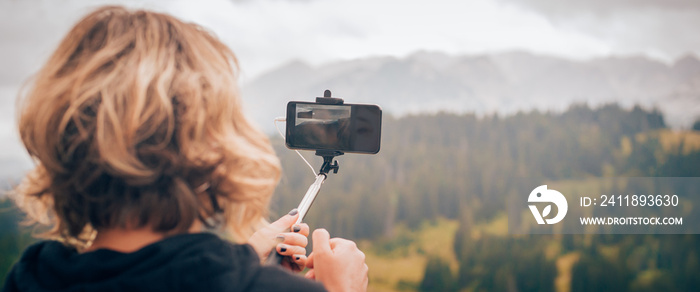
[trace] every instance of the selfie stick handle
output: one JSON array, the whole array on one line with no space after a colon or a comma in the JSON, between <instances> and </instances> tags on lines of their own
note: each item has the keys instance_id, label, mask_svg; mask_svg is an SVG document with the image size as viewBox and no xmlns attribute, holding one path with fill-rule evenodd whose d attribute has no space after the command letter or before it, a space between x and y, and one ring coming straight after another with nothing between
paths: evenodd
<instances>
[{"instance_id":1,"label":"selfie stick handle","mask_svg":"<svg viewBox=\"0 0 700 292\"><path fill-rule=\"evenodd\" d=\"M299 217L297 219L295 224L301 223L314 201L316 197L320 191L321 186L327 177L327 175L321 172L316 178L313 184L309 188L304 196L297 209L299 213ZM272 265L277 265L281 264L284 259L284 256L279 254L276 250L276 248L273 248L268 257L265 264ZM287 232L291 231L288 228L286 231Z\"/></svg>"},{"instance_id":2,"label":"selfie stick handle","mask_svg":"<svg viewBox=\"0 0 700 292\"><path fill-rule=\"evenodd\" d=\"M320 190L321 186L327 177L327 174L319 174L316 178L313 184L310 186L298 207L299 216L297 220L296 219L296 224L301 223L314 201Z\"/></svg>"},{"instance_id":3,"label":"selfie stick handle","mask_svg":"<svg viewBox=\"0 0 700 292\"><path fill-rule=\"evenodd\" d=\"M342 155L342 153L337 151L329 153L325 153L317 151L317 155L319 154L323 154L324 162L319 173L316 177L315 181L309 188L304 196L297 209L299 213L299 216L295 224L301 223L317 196L320 191L321 186L326 179L329 172L337 173L339 167L337 161L333 161L334 157L337 156Z\"/></svg>"},{"instance_id":4,"label":"selfie stick handle","mask_svg":"<svg viewBox=\"0 0 700 292\"><path fill-rule=\"evenodd\" d=\"M298 206L299 217L297 219L295 224L298 224L302 222L321 189L321 186L327 177L328 172L332 171L336 174L339 168L337 161L333 161L334 156L324 156L324 162L320 172L316 177L315 181L309 188ZM266 264L271 265L280 265L285 258L276 251L274 247L267 259ZM338 155L342 155L342 153L333 153ZM289 230L285 231L289 233Z\"/></svg>"},{"instance_id":5,"label":"selfie stick handle","mask_svg":"<svg viewBox=\"0 0 700 292\"><path fill-rule=\"evenodd\" d=\"M333 160L337 156L343 155L343 153L338 151L326 151L326 152L319 150L316 154L323 157L324 161L320 171L314 182L309 188L298 206L299 217L297 219L295 224L298 224L302 222L321 189L321 186L326 179L329 172L337 173L339 169L338 162ZM267 259L266 264L275 265L280 265L285 257L277 253L274 247Z\"/></svg>"},{"instance_id":6,"label":"selfie stick handle","mask_svg":"<svg viewBox=\"0 0 700 292\"><path fill-rule=\"evenodd\" d=\"M337 161L333 161L335 157L344 154L338 151L326 152L317 151L316 155L322 155L324 160L322 167L313 184L309 188L304 196L297 209L299 213L299 216L295 224L300 224L307 214L310 208L320 191L321 186L326 179L329 172L337 173L339 167ZM275 247L273 248L266 261L266 265L280 265L285 257L277 252ZM289 230L285 231L289 233Z\"/></svg>"}]
</instances>

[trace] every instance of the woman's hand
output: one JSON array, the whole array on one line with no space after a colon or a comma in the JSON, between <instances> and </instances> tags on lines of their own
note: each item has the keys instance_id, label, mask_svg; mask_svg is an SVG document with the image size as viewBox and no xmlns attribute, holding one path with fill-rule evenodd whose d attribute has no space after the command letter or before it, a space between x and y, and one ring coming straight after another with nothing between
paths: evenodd
<instances>
[{"instance_id":1,"label":"woman's hand","mask_svg":"<svg viewBox=\"0 0 700 292\"><path fill-rule=\"evenodd\" d=\"M267 226L257 231L248 241L248 242L256 251L262 262L266 260L273 247L281 254L285 256L282 266L296 272L303 270L306 265L307 260L305 247L308 243L309 227L306 223L294 224L299 216L296 208L286 215Z\"/></svg>"},{"instance_id":2,"label":"woman's hand","mask_svg":"<svg viewBox=\"0 0 700 292\"><path fill-rule=\"evenodd\" d=\"M324 229L316 229L313 234L313 252L309 257L307 262L307 267L311 269L304 277L317 280L322 283L328 291L366 291L368 284L368 267L365 262L365 254L357 248L356 244L352 241L340 238L336 238L330 239L329 233Z\"/></svg>"}]
</instances>

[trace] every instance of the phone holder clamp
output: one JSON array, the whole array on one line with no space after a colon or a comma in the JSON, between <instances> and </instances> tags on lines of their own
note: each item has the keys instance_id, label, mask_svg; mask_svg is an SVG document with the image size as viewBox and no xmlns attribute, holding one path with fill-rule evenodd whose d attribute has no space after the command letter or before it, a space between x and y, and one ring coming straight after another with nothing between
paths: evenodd
<instances>
[{"instance_id":1,"label":"phone holder clamp","mask_svg":"<svg viewBox=\"0 0 700 292\"><path fill-rule=\"evenodd\" d=\"M338 105L342 105L345 101L341 98L337 98L331 97L331 91L329 90L325 90L324 92L324 96L322 97L316 97L316 103L321 104Z\"/></svg>"},{"instance_id":2,"label":"phone holder clamp","mask_svg":"<svg viewBox=\"0 0 700 292\"><path fill-rule=\"evenodd\" d=\"M333 173L337 173L339 169L338 161L334 161L334 157L342 155L345 153L339 151L317 150L315 155L323 157L323 163L319 172L319 174L323 174L326 175L332 171Z\"/></svg>"}]
</instances>

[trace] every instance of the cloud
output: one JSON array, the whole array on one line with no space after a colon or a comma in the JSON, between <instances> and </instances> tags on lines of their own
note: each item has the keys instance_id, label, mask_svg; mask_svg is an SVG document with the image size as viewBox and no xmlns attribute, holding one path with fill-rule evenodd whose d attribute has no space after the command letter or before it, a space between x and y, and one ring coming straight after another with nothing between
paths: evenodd
<instances>
[{"instance_id":1,"label":"cloud","mask_svg":"<svg viewBox=\"0 0 700 292\"><path fill-rule=\"evenodd\" d=\"M199 2L177 2L169 7L169 11L181 17L195 21L211 28L237 52L248 74L253 75L297 58L315 65L341 59L351 59L377 55L388 55L402 57L421 50L438 51L454 54L469 54L519 50L577 58L609 54L608 45L593 37L574 32L565 32L553 27L547 19L539 14L493 0L472 0L468 1L436 0L428 2L415 0L295 1L260 0L256 1L208 1L205 6Z\"/></svg>"},{"instance_id":2,"label":"cloud","mask_svg":"<svg viewBox=\"0 0 700 292\"><path fill-rule=\"evenodd\" d=\"M700 1L690 0L571 0L567 1L547 0L500 0L501 2L517 6L543 15L558 28L568 31L584 34L601 40L610 45L611 51L617 54L645 54L670 61L690 52L700 53L700 37L695 28L700 27Z\"/></svg>"},{"instance_id":3,"label":"cloud","mask_svg":"<svg viewBox=\"0 0 700 292\"><path fill-rule=\"evenodd\" d=\"M550 16L567 16L585 14L595 14L599 16L606 16L619 13L623 11L636 10L693 10L697 11L700 10L700 2L693 0L569 0L565 1L557 0L500 0L504 2L508 2L532 8L545 13Z\"/></svg>"},{"instance_id":4,"label":"cloud","mask_svg":"<svg viewBox=\"0 0 700 292\"><path fill-rule=\"evenodd\" d=\"M118 4L167 12L186 20L198 23L213 31L238 54L246 78L252 78L265 71L295 59L300 59L315 65L342 59L351 59L377 55L406 56L416 51L440 51L453 54L472 54L519 50L575 58L587 58L612 53L611 45L616 39L588 29L576 30L555 26L549 18L558 10L534 1L527 7L503 0L474 0L466 1L444 0L425 1L415 0L327 0L323 1L279 0L235 1L228 0L178 1L100 1L72 0L68 1L0 1L0 35L4 41L0 44L0 60L14 70L0 69L0 84L17 83L36 70L75 21L95 7L105 4ZM662 52L665 48L655 49Z\"/></svg>"},{"instance_id":5,"label":"cloud","mask_svg":"<svg viewBox=\"0 0 700 292\"><path fill-rule=\"evenodd\" d=\"M316 65L340 59L350 59L378 55L406 56L416 51L440 51L453 54L472 54L519 50L575 58L587 58L616 54L647 54L670 60L688 52L700 50L700 38L693 28L700 27L700 1L684 0L576 0L570 1L548 0L435 0L430 2L415 0L265 0L141 1L72 0L68 1L0 1L0 59L6 68L0 68L0 84L17 84L37 69L74 22L95 7L105 4L118 4L167 12L184 19L198 23L213 31L239 55L246 79L297 58Z\"/></svg>"}]
</instances>

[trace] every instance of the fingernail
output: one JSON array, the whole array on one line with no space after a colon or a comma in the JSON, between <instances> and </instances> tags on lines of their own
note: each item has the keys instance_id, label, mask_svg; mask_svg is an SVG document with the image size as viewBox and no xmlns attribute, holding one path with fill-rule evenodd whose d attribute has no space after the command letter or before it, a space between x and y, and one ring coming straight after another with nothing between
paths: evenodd
<instances>
[{"instance_id":1,"label":"fingernail","mask_svg":"<svg viewBox=\"0 0 700 292\"><path fill-rule=\"evenodd\" d=\"M283 242L285 238L284 235L278 235L277 234L276 239L278 242Z\"/></svg>"},{"instance_id":2,"label":"fingernail","mask_svg":"<svg viewBox=\"0 0 700 292\"><path fill-rule=\"evenodd\" d=\"M298 226L293 226L293 232L300 232L301 228L301 227L297 225Z\"/></svg>"},{"instance_id":3,"label":"fingernail","mask_svg":"<svg viewBox=\"0 0 700 292\"><path fill-rule=\"evenodd\" d=\"M286 246L282 245L280 245L280 252L286 252L287 249Z\"/></svg>"},{"instance_id":4,"label":"fingernail","mask_svg":"<svg viewBox=\"0 0 700 292\"><path fill-rule=\"evenodd\" d=\"M298 209L294 208L296 209L292 209L288 214L288 215L293 216L297 214L298 213Z\"/></svg>"}]
</instances>

